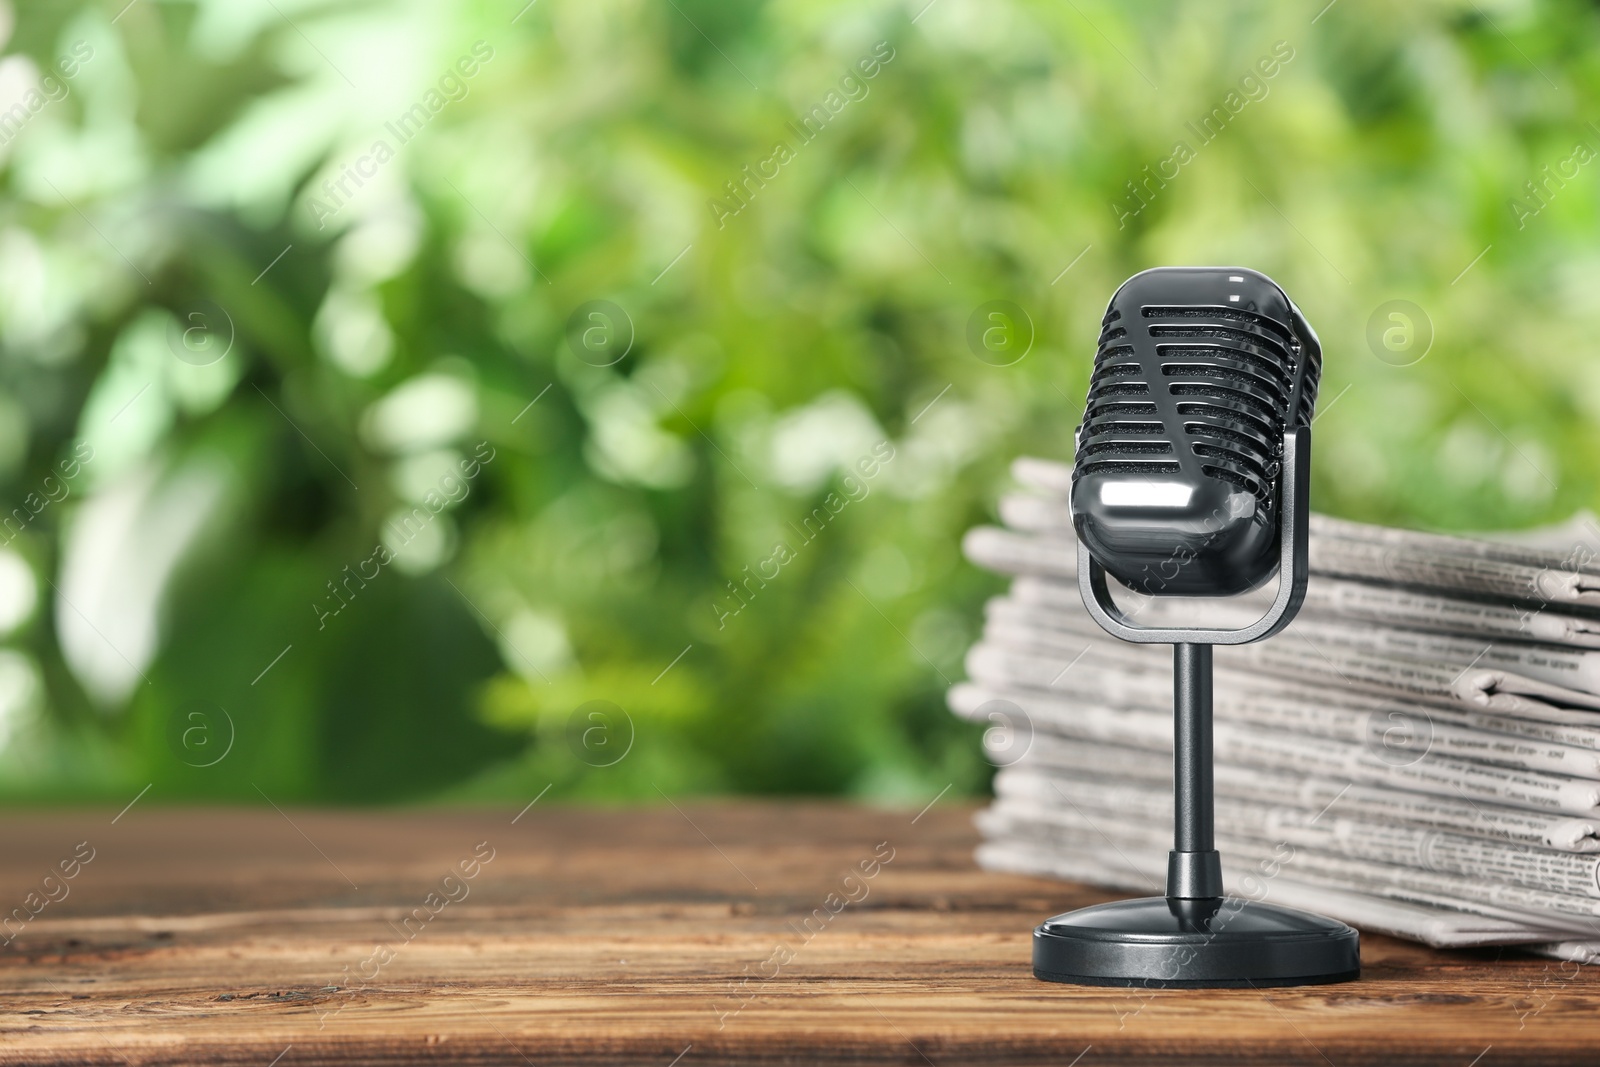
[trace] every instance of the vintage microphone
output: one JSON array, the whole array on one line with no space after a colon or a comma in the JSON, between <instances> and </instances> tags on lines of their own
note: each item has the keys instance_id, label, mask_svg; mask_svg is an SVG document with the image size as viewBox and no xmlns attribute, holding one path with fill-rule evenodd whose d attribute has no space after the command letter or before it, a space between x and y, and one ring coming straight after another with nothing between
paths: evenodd
<instances>
[{"instance_id":1,"label":"vintage microphone","mask_svg":"<svg viewBox=\"0 0 1600 1067\"><path fill-rule=\"evenodd\" d=\"M1077 446L1070 505L1077 534L1080 590L1089 613L1109 633L1127 641L1175 645L1175 839L1164 897L1123 900L1059 915L1035 928L1033 958L1036 978L1067 983L1163 987L1289 986L1351 980L1359 976L1359 934L1345 923L1264 902L1225 897L1214 837L1212 757L1212 647L1271 637L1289 624L1305 596L1310 428L1320 371L1321 346L1302 313L1273 281L1245 268L1155 268L1133 276L1113 296L1104 319ZM1265 585L1276 571L1279 585L1272 606L1253 625L1234 630L1139 627L1120 611L1110 595L1106 574L1141 594L1221 598Z\"/></svg>"}]
</instances>

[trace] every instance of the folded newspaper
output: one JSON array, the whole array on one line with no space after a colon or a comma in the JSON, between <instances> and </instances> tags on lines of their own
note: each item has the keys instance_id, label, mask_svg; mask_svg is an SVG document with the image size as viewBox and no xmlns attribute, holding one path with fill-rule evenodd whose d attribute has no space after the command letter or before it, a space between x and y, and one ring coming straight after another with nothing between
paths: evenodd
<instances>
[{"instance_id":1,"label":"folded newspaper","mask_svg":"<svg viewBox=\"0 0 1600 1067\"><path fill-rule=\"evenodd\" d=\"M1600 524L1583 515L1555 530L1477 540L1408 531L1312 516L1308 594L1298 619L1272 641L1215 649L1214 737L1217 832L1228 892L1329 914L1365 929L1447 947L1510 945L1581 963L1600 959ZM1172 654L1165 646L1128 644L1109 637L1087 616L1076 585L1077 551L1068 505L1071 466L1023 458L1012 469L1022 490L1001 500L1002 528L974 528L963 545L974 563L1013 577L1010 591L988 603L983 638L967 654L967 681L952 688L948 701L956 714L991 725L983 740L997 771L994 803L979 816L981 865L1159 894L1171 840ZM1266 592L1227 601L1150 598L1119 588L1118 603L1143 625L1239 626L1263 614Z\"/></svg>"}]
</instances>

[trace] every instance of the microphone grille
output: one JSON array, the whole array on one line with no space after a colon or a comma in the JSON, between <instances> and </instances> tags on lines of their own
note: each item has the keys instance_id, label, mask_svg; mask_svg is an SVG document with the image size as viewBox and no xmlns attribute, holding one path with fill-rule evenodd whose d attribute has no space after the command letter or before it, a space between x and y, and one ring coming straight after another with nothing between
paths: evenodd
<instances>
[{"instance_id":1,"label":"microphone grille","mask_svg":"<svg viewBox=\"0 0 1600 1067\"><path fill-rule=\"evenodd\" d=\"M1074 480L1093 473L1176 476L1190 482L1206 477L1224 482L1255 497L1263 519L1275 509L1278 467L1285 430L1311 423L1321 367L1321 349L1308 323L1278 286L1262 274L1239 268L1162 268L1137 275L1117 291L1103 319L1075 461Z\"/></svg>"}]
</instances>

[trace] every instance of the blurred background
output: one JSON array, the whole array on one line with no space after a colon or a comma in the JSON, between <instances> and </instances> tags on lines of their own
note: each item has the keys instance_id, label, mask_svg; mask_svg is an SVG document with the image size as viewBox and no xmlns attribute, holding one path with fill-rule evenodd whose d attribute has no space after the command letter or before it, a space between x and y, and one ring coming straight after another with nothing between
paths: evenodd
<instances>
[{"instance_id":1,"label":"blurred background","mask_svg":"<svg viewBox=\"0 0 1600 1067\"><path fill-rule=\"evenodd\" d=\"M1600 463L1600 246L1595 242L1600 115L1600 14L1580 2L1214 4L1023 0L505 0L33 0L0 9L0 795L17 802L116 800L364 803L565 798L640 800L713 793L839 794L905 804L988 789L976 731L942 705L996 579L961 561L960 534L988 518L1015 455L1070 458L1101 310L1124 277L1154 264L1244 264L1277 278L1319 329L1327 358L1313 464L1318 509L1354 518L1443 530L1526 528L1594 506Z\"/></svg>"}]
</instances>

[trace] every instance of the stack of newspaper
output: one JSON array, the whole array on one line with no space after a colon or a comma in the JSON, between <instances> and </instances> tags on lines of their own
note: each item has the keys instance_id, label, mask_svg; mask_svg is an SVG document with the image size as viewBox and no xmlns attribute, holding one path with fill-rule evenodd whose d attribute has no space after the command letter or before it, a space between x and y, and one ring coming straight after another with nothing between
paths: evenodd
<instances>
[{"instance_id":1,"label":"stack of newspaper","mask_svg":"<svg viewBox=\"0 0 1600 1067\"><path fill-rule=\"evenodd\" d=\"M1229 893L1333 915L1357 926L1442 946L1517 944L1560 958L1592 962L1600 951L1600 524L1585 518L1533 537L1471 541L1312 516L1308 597L1295 623L1271 640L1215 650L1215 768L1217 837ZM1172 654L1169 646L1125 644L1104 633L1085 612L1077 586L1077 549L1069 513L1070 466L1024 458L1012 470L1023 489L1000 502L1004 527L970 531L964 551L978 565L1014 576L1010 592L989 602L983 639L967 655L968 682L952 687L949 703L958 714L984 723L987 754L999 767L994 804L981 814L980 864L1159 895L1171 846ZM1264 613L1272 583L1261 593L1225 602L1143 597L1117 587L1118 602L1140 625L1243 625Z\"/></svg>"}]
</instances>

